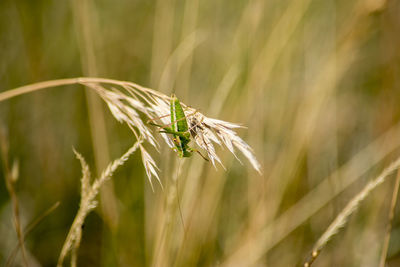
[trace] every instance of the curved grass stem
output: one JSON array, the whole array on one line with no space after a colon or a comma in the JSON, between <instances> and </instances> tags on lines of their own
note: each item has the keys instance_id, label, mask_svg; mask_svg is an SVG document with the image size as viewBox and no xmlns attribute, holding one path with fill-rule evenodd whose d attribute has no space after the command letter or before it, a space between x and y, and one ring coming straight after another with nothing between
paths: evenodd
<instances>
[{"instance_id":1,"label":"curved grass stem","mask_svg":"<svg viewBox=\"0 0 400 267\"><path fill-rule=\"evenodd\" d=\"M91 77L74 77L76 78L71 78L51 80L31 84L19 87L0 93L0 102L10 99L14 97L33 92L43 89L54 87L63 86L67 85L80 84L84 85L87 83L100 83L117 85L123 87L128 86L132 86L136 88L140 88L144 92L150 92L155 95L163 96L162 94L152 89L143 87L137 84L130 82L103 78Z\"/></svg>"},{"instance_id":2,"label":"curved grass stem","mask_svg":"<svg viewBox=\"0 0 400 267\"><path fill-rule=\"evenodd\" d=\"M397 201L399 188L400 184L400 170L398 170L396 178L395 185L393 191L390 209L389 211L388 222L385 235L379 266L384 267L385 265L388 250L390 241L392 226L393 221L394 217L395 209Z\"/></svg>"}]
</instances>

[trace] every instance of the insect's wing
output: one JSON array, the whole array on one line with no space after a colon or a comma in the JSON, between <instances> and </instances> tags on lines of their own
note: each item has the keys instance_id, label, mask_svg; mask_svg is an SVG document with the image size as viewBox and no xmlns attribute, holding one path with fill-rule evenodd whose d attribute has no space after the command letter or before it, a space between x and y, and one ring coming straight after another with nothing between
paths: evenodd
<instances>
[{"instance_id":1,"label":"insect's wing","mask_svg":"<svg viewBox=\"0 0 400 267\"><path fill-rule=\"evenodd\" d=\"M170 105L171 123L171 129L176 132L178 129L177 123L175 103L177 101L177 97L176 99L175 95L173 95L171 96Z\"/></svg>"},{"instance_id":2,"label":"insect's wing","mask_svg":"<svg viewBox=\"0 0 400 267\"><path fill-rule=\"evenodd\" d=\"M171 121L172 125L171 127L174 131L181 132L185 132L189 130L188 126L183 109L178 98L174 95L172 95L171 100Z\"/></svg>"}]
</instances>

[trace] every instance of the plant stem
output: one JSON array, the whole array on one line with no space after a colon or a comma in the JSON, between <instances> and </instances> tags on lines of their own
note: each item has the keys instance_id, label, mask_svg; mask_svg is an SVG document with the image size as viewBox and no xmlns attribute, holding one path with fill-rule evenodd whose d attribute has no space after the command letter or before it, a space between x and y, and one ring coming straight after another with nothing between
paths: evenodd
<instances>
[{"instance_id":1,"label":"plant stem","mask_svg":"<svg viewBox=\"0 0 400 267\"><path fill-rule=\"evenodd\" d=\"M163 97L164 95L152 89L143 87L137 84L130 82L103 78L89 77L75 77L77 78L72 78L52 80L30 84L28 85L19 87L0 93L0 102L6 100L10 99L17 96L47 88L68 85L76 84L95 83L111 84L120 86L124 87L125 86L132 86L141 90L145 92L150 92L155 95Z\"/></svg>"},{"instance_id":2,"label":"plant stem","mask_svg":"<svg viewBox=\"0 0 400 267\"><path fill-rule=\"evenodd\" d=\"M27 225L23 233L24 237L26 237L35 227L37 225L46 217L52 212L59 206L60 202L57 202L54 204L42 214L37 218ZM14 266L12 264L16 254L17 253L19 248L20 248L20 243L19 241L10 254L5 264L6 267L10 266Z\"/></svg>"},{"instance_id":3,"label":"plant stem","mask_svg":"<svg viewBox=\"0 0 400 267\"><path fill-rule=\"evenodd\" d=\"M386 227L386 232L383 244L379 267L384 267L385 265L388 250L390 241L392 226L396 204L397 202L398 194L400 183L400 168L397 173L397 175L393 192L392 197L391 204L389 212L387 228Z\"/></svg>"},{"instance_id":4,"label":"plant stem","mask_svg":"<svg viewBox=\"0 0 400 267\"><path fill-rule=\"evenodd\" d=\"M86 217L96 206L95 198L99 192L99 190L106 181L111 178L117 168L125 163L125 162L129 157L132 154L137 150L142 141L140 138L134 145L119 158L110 163L107 167L103 172L100 177L95 180L92 184L87 187L83 184L87 182L90 177L83 176L82 181L81 179L82 185L80 206L76 216L70 228L69 232L61 250L57 265L58 267L62 267L64 260L68 253L72 249L71 266L76 266L77 256L77 251L78 251L82 235L82 227Z\"/></svg>"},{"instance_id":5,"label":"plant stem","mask_svg":"<svg viewBox=\"0 0 400 267\"><path fill-rule=\"evenodd\" d=\"M27 85L10 90L0 93L0 102L17 96L32 92L51 87L53 87L78 83L78 78L74 78L70 79L65 79L53 80L42 82Z\"/></svg>"},{"instance_id":6,"label":"plant stem","mask_svg":"<svg viewBox=\"0 0 400 267\"><path fill-rule=\"evenodd\" d=\"M28 263L25 245L24 244L24 235L22 231L21 226L19 211L19 204L17 195L14 186L14 180L11 173L9 166L8 155L8 144L6 140L4 135L0 131L0 146L4 172L6 187L9 193L13 207L13 219L16 232L18 239L19 245L21 249L23 264L25 267L29 266Z\"/></svg>"}]
</instances>

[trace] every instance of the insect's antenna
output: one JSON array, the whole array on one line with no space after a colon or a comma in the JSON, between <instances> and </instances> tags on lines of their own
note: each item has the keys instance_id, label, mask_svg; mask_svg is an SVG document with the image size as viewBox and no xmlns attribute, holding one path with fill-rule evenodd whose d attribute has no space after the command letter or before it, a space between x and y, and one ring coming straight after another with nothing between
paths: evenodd
<instances>
[{"instance_id":1,"label":"insect's antenna","mask_svg":"<svg viewBox=\"0 0 400 267\"><path fill-rule=\"evenodd\" d=\"M185 226L182 212L181 208L179 192L178 183L179 174L181 166L181 159L179 159L178 162L178 166L176 176L175 182L176 184L176 190L178 206L179 211L182 224L183 228L184 236L186 235L186 230Z\"/></svg>"},{"instance_id":2,"label":"insect's antenna","mask_svg":"<svg viewBox=\"0 0 400 267\"><path fill-rule=\"evenodd\" d=\"M171 126L173 123L178 122L184 120L186 120L188 117L189 116L193 116L193 115L197 113L198 112L196 109L196 111L190 114L187 114L189 115L187 117L186 115L183 117L174 121L169 124L165 125L167 126Z\"/></svg>"},{"instance_id":3,"label":"insect's antenna","mask_svg":"<svg viewBox=\"0 0 400 267\"><path fill-rule=\"evenodd\" d=\"M170 116L170 114L166 114L166 115L154 118L151 118L146 121L146 123L149 123L153 121L158 120L162 118L164 118Z\"/></svg>"},{"instance_id":4,"label":"insect's antenna","mask_svg":"<svg viewBox=\"0 0 400 267\"><path fill-rule=\"evenodd\" d=\"M187 116L185 116L172 122L167 124L160 128L163 128L171 126L173 123L181 121L187 119L188 116L192 116L198 112L199 111L196 111L192 113ZM162 118L169 116L171 115L169 114L167 115L152 119L150 119L146 122L149 123L151 121L152 121ZM156 125L154 124L152 125L158 126L160 125Z\"/></svg>"},{"instance_id":5,"label":"insect's antenna","mask_svg":"<svg viewBox=\"0 0 400 267\"><path fill-rule=\"evenodd\" d=\"M208 161L210 160L203 155L202 154L199 150L196 149L195 151L205 160Z\"/></svg>"}]
</instances>

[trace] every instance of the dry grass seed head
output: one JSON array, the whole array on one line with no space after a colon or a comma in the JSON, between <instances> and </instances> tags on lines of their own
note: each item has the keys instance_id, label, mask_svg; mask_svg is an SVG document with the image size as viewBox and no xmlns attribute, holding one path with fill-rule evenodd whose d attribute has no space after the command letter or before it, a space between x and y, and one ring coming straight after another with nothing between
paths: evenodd
<instances>
[{"instance_id":1,"label":"dry grass seed head","mask_svg":"<svg viewBox=\"0 0 400 267\"><path fill-rule=\"evenodd\" d=\"M85 82L84 85L94 90L106 103L115 119L121 123L126 123L137 138L142 138L156 149L158 148L158 144L154 135L139 114L139 112L149 119L157 118L163 125L168 125L171 123L170 116L170 97L156 91L128 82L116 82L109 90L105 84ZM215 144L221 146L225 145L232 154L239 160L235 151L235 147L249 160L253 168L261 174L261 165L257 160L251 147L238 136L235 130L244 126L233 123L207 117L196 110L181 103L185 110L186 119L190 129L190 133L197 145L205 151L214 166L218 163L223 166L222 162L215 149ZM154 176L161 185L158 173L158 166L146 149L141 145L140 147L143 165L152 187L152 179ZM159 133L168 146L173 148L174 144L170 135L163 133Z\"/></svg>"},{"instance_id":2,"label":"dry grass seed head","mask_svg":"<svg viewBox=\"0 0 400 267\"><path fill-rule=\"evenodd\" d=\"M139 113L142 113L148 119L158 118L165 125L170 124L169 113L170 97L157 91L147 88L131 82L100 78L91 78L83 77L48 81L16 88L0 95L0 101L23 94L41 89L69 84L81 84L91 89L99 95L105 102L116 120L122 123L126 123L133 133L137 140L142 139L147 142L156 149L158 149L158 144L154 135ZM240 138L235 131L240 125L207 117L196 110L181 103L184 108L187 121L190 126L190 133L197 145L206 151L213 165L216 166L216 161L223 166L220 158L216 152L214 144L225 145L232 154L237 158L235 151L235 147L249 160L255 170L261 174L261 165L257 160L251 147ZM149 180L151 184L153 176L160 182L157 172L158 166L149 153L141 146L142 162ZM160 133L162 137L169 147L175 147L170 135L164 133Z\"/></svg>"}]
</instances>

